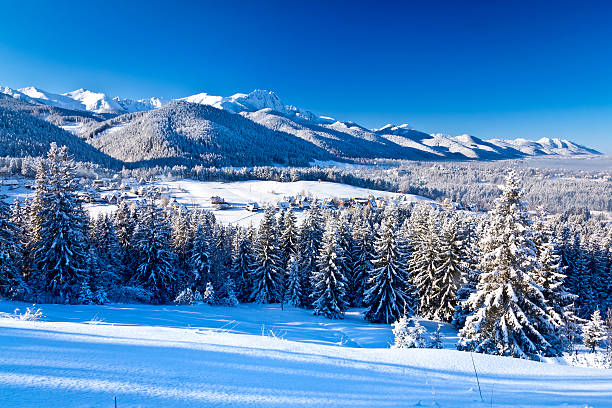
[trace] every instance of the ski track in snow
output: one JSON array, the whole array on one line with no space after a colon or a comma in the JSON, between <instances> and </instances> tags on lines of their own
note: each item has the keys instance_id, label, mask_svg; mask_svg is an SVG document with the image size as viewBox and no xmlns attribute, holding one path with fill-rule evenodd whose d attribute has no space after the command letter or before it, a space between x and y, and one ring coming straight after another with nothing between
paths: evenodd
<instances>
[{"instance_id":1,"label":"ski track in snow","mask_svg":"<svg viewBox=\"0 0 612 408\"><path fill-rule=\"evenodd\" d=\"M0 307L0 407L112 407L116 395L119 407L227 407L231 406L274 407L296 406L303 407L404 407L408 406L471 407L586 407L612 407L612 371L577 367L474 354L484 401L480 399L470 354L449 349L388 349L392 337L389 325L369 325L361 319L362 310L352 309L344 320L333 321L311 315L310 311L291 308L282 311L278 305L242 305L238 307L121 305L91 306L43 305L44 320L36 322L19 321L6 317L16 308L25 309L27 304L3 301ZM443 329L451 346L455 334L449 325ZM438 323L424 322L429 331Z\"/></svg>"}]
</instances>

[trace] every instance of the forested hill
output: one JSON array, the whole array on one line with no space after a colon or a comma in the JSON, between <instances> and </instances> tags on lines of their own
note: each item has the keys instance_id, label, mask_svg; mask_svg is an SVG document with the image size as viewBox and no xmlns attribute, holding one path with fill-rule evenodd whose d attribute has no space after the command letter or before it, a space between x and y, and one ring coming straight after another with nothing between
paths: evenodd
<instances>
[{"instance_id":1,"label":"forested hill","mask_svg":"<svg viewBox=\"0 0 612 408\"><path fill-rule=\"evenodd\" d=\"M84 141L76 135L55 125L48 120L43 120L37 116L42 116L52 120L54 113L59 119L57 108L40 107L22 103L16 104L5 96L0 94L0 156L9 157L32 157L43 156L49 149L51 142L66 146L69 152L78 161L95 163L110 168L120 168L120 162L95 148ZM69 112L65 110L62 120L65 120ZM96 120L91 117L84 115L87 120Z\"/></svg>"}]
</instances>

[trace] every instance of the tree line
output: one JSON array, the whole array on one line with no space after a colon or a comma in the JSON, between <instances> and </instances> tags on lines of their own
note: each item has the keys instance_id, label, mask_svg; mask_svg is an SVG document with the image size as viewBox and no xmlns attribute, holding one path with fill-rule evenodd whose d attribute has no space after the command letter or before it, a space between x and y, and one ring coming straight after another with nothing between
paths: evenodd
<instances>
[{"instance_id":1,"label":"tree line","mask_svg":"<svg viewBox=\"0 0 612 408\"><path fill-rule=\"evenodd\" d=\"M311 309L315 314L340 319L349 307L363 307L366 320L388 324L412 315L455 324L460 330L460 349L534 359L557 355L572 345L577 325L596 311L608 309L612 303L611 227L583 211L552 216L527 212L517 174L511 172L491 212L482 214L439 207L429 202L401 208L390 204L383 209L364 207L336 211L314 207L305 213L300 224L291 209L278 213L267 207L259 226L249 228L218 223L211 212L160 203L152 199L120 203L116 211L90 218L76 196L75 165L65 149L52 145L45 159L39 161L33 197L10 205L0 204L0 294L4 297L38 302L75 303L137 302L154 303L207 303L233 305L240 302L279 303Z\"/></svg>"}]
</instances>

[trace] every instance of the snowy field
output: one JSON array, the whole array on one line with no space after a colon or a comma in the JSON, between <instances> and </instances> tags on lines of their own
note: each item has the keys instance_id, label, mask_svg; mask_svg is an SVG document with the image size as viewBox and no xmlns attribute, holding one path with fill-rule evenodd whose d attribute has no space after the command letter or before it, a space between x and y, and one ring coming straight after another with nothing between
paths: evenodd
<instances>
[{"instance_id":1,"label":"snowy field","mask_svg":"<svg viewBox=\"0 0 612 408\"><path fill-rule=\"evenodd\" d=\"M0 307L0 407L112 407L115 395L118 407L218 407L241 406L284 407L399 407L422 406L447 407L612 407L612 374L611 370L591 369L474 354L474 366L470 354L453 350L407 349L396 350L387 348L392 338L389 326L366 324L355 309L343 321L333 321L313 316L307 311L297 309L281 310L278 305L242 305L238 307L121 305L91 306L43 305L43 321L22 321L7 317L16 308L24 309L27 304L2 301ZM449 349L454 341L452 329L445 327ZM476 366L482 398L473 372Z\"/></svg>"},{"instance_id":2,"label":"snowy field","mask_svg":"<svg viewBox=\"0 0 612 408\"><path fill-rule=\"evenodd\" d=\"M407 194L401 194L363 188L337 183L321 181L307 181L285 182L269 181L217 182L208 182L189 180L180 180L171 182L159 183L155 185L168 190L169 195L181 203L202 208L213 211L217 220L226 223L233 223L245 226L251 224L258 225L263 215L261 211L257 214L246 211L245 207L248 202L256 202L262 207L266 205L274 205L286 196L304 195L320 199L339 198L366 198L370 196L390 198L400 197L407 202L424 201L432 201L424 197ZM220 196L233 207L226 210L214 210L210 202L210 196Z\"/></svg>"}]
</instances>

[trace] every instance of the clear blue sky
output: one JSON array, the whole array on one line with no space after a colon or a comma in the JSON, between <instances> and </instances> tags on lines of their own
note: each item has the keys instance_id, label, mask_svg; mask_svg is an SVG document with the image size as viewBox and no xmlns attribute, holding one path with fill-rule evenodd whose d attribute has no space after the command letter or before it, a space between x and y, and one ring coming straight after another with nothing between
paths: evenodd
<instances>
[{"instance_id":1,"label":"clear blue sky","mask_svg":"<svg viewBox=\"0 0 612 408\"><path fill-rule=\"evenodd\" d=\"M408 2L312 1L147 1L22 1L0 2L0 84L16 88L32 85L57 93L83 87L131 98L154 96L179 97L204 91L214 94L227 95L259 88L273 90L287 103L374 128L387 123L408 123L423 131L456 134L467 132L483 138L548 137L568 138L612 154L612 6L605 2L423 1Z\"/></svg>"}]
</instances>

